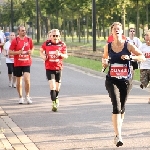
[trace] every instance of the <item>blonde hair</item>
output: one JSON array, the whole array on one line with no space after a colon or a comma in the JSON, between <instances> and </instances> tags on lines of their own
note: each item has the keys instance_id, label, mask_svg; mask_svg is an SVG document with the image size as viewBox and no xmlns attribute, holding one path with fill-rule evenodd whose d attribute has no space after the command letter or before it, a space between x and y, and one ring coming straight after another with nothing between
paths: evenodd
<instances>
[{"instance_id":1,"label":"blonde hair","mask_svg":"<svg viewBox=\"0 0 150 150\"><path fill-rule=\"evenodd\" d=\"M51 33L54 32L59 32L59 33L61 32L57 29L53 29L52 28Z\"/></svg>"},{"instance_id":2,"label":"blonde hair","mask_svg":"<svg viewBox=\"0 0 150 150\"><path fill-rule=\"evenodd\" d=\"M150 29L149 29L144 32L144 36L150 34Z\"/></svg>"},{"instance_id":3,"label":"blonde hair","mask_svg":"<svg viewBox=\"0 0 150 150\"><path fill-rule=\"evenodd\" d=\"M119 22L114 22L111 26L111 31L114 25L118 25L122 27L122 24Z\"/></svg>"}]
</instances>

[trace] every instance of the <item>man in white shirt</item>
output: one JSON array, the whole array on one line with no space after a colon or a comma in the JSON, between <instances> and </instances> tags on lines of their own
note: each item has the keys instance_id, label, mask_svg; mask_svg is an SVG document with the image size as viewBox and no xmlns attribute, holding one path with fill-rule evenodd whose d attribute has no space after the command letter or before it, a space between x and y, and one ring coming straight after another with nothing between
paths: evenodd
<instances>
[{"instance_id":1,"label":"man in white shirt","mask_svg":"<svg viewBox=\"0 0 150 150\"><path fill-rule=\"evenodd\" d=\"M130 29L129 27L129 37L126 38L126 41L132 43L134 45L138 48L140 48L142 45L142 43L138 37L135 37L135 28L131 27ZM139 68L139 65L137 61L132 61L132 64L131 64L133 68L133 73L132 71L134 77L134 70Z\"/></svg>"},{"instance_id":2,"label":"man in white shirt","mask_svg":"<svg viewBox=\"0 0 150 150\"><path fill-rule=\"evenodd\" d=\"M141 84L140 86L142 89L148 87L150 79L150 30L148 30L147 32L146 30L144 37L145 41L140 48L140 49L145 56L146 60L147 61L141 62L140 67L140 80ZM150 104L150 97L148 103Z\"/></svg>"}]
</instances>

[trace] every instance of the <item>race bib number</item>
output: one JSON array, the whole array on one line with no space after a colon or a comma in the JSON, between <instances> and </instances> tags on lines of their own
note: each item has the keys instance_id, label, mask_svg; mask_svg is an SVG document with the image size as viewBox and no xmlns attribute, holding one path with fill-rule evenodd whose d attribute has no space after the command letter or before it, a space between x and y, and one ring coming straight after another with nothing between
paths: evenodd
<instances>
[{"instance_id":1,"label":"race bib number","mask_svg":"<svg viewBox=\"0 0 150 150\"><path fill-rule=\"evenodd\" d=\"M128 71L127 64L112 64L110 70L110 76L112 77L121 78L125 77L125 79L128 75Z\"/></svg>"},{"instance_id":2,"label":"race bib number","mask_svg":"<svg viewBox=\"0 0 150 150\"><path fill-rule=\"evenodd\" d=\"M18 60L22 61L26 61L29 60L29 56L30 55L23 54L19 55L19 56Z\"/></svg>"},{"instance_id":3,"label":"race bib number","mask_svg":"<svg viewBox=\"0 0 150 150\"><path fill-rule=\"evenodd\" d=\"M150 58L150 53L145 53L145 58Z\"/></svg>"},{"instance_id":4,"label":"race bib number","mask_svg":"<svg viewBox=\"0 0 150 150\"><path fill-rule=\"evenodd\" d=\"M50 63L51 62L58 62L59 60L57 56L56 57L56 52L54 51L49 51L49 55L48 55Z\"/></svg>"}]
</instances>

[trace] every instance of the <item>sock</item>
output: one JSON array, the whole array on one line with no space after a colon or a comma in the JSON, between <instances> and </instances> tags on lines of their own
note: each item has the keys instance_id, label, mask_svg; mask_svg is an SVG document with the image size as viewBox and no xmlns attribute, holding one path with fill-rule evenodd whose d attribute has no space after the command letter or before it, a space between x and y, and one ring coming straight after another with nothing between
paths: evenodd
<instances>
[{"instance_id":1,"label":"sock","mask_svg":"<svg viewBox=\"0 0 150 150\"><path fill-rule=\"evenodd\" d=\"M58 98L59 91L56 91L56 98Z\"/></svg>"},{"instance_id":2,"label":"sock","mask_svg":"<svg viewBox=\"0 0 150 150\"><path fill-rule=\"evenodd\" d=\"M51 90L50 93L52 102L53 101L57 100L56 99L56 91L55 90Z\"/></svg>"}]
</instances>

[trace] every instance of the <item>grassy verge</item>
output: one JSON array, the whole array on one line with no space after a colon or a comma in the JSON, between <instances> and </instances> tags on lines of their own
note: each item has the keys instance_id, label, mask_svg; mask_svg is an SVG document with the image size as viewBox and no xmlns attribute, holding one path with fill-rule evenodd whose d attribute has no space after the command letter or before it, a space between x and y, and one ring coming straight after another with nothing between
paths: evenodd
<instances>
[{"instance_id":1,"label":"grassy verge","mask_svg":"<svg viewBox=\"0 0 150 150\"><path fill-rule=\"evenodd\" d=\"M79 66L80 66L91 69L97 71L101 71L102 69L102 65L100 61L93 60L84 58L80 58L72 56L69 56L68 59L64 59L64 62L72 64ZM137 70L135 70L134 76L134 80L138 80L139 82L140 78L140 72L138 68ZM35 56L39 56L39 51L37 50L35 50L34 53ZM107 73L107 70L106 71Z\"/></svg>"}]
</instances>

